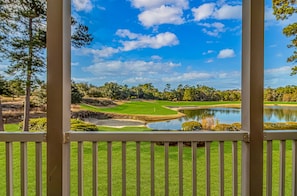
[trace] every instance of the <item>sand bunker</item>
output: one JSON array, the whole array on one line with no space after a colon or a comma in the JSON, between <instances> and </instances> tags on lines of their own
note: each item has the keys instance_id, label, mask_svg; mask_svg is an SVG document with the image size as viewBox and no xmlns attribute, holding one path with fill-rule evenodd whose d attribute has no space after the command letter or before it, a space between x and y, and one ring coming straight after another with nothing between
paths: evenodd
<instances>
[{"instance_id":1,"label":"sand bunker","mask_svg":"<svg viewBox=\"0 0 297 196\"><path fill-rule=\"evenodd\" d=\"M90 122L97 125L104 126L118 127L131 126L146 126L146 123L143 121L138 120L124 119L103 119L87 118L89 119L84 119L85 121Z\"/></svg>"}]
</instances>

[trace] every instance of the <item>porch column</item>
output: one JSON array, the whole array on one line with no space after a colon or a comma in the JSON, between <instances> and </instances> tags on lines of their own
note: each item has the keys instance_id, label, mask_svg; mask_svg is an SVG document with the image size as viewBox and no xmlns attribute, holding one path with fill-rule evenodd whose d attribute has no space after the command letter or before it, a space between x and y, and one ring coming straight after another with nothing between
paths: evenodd
<instances>
[{"instance_id":1,"label":"porch column","mask_svg":"<svg viewBox=\"0 0 297 196\"><path fill-rule=\"evenodd\" d=\"M263 101L264 67L264 0L243 0L243 13L242 36L242 113L242 130L249 132L249 143L243 141L242 150L242 196L261 196L263 193Z\"/></svg>"},{"instance_id":2,"label":"porch column","mask_svg":"<svg viewBox=\"0 0 297 196\"><path fill-rule=\"evenodd\" d=\"M70 106L71 96L70 91L71 87L70 70L70 44L71 14L70 10L71 4L71 0L47 0L47 196L65 196L70 195L70 147L69 143L64 143L64 133L70 130Z\"/></svg>"}]
</instances>

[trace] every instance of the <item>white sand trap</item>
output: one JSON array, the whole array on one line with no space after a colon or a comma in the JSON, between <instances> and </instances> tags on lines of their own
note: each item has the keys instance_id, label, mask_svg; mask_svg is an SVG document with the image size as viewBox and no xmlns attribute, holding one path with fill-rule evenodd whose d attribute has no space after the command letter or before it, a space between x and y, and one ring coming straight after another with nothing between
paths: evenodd
<instances>
[{"instance_id":1,"label":"white sand trap","mask_svg":"<svg viewBox=\"0 0 297 196\"><path fill-rule=\"evenodd\" d=\"M102 119L88 118L83 120L90 122L97 125L104 126L118 127L133 126L144 126L147 124L144 122L139 120L123 119Z\"/></svg>"}]
</instances>

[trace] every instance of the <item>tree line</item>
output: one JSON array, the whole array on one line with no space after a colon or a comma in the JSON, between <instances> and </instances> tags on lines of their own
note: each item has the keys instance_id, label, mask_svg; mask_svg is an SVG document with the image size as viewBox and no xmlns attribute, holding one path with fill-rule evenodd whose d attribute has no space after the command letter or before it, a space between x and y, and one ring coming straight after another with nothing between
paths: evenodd
<instances>
[{"instance_id":1,"label":"tree line","mask_svg":"<svg viewBox=\"0 0 297 196\"><path fill-rule=\"evenodd\" d=\"M158 89L151 83L140 84L136 86L128 87L128 85L123 85L113 82L107 82L103 85L99 86L87 83L77 83L72 81L71 89L72 103L80 103L84 97L95 98L107 98L113 100L131 100L135 99L154 100L179 101L241 101L241 93L240 89L220 90L203 85L197 85L193 86L180 84L176 88L172 88L170 84L166 84L162 90ZM288 86L273 88L269 87L264 89L264 101L296 102L297 102L297 86L293 85L288 85ZM0 77L0 96L16 97L25 96L24 84L18 80L8 80L1 76ZM46 104L46 85L44 81L40 81L32 86L31 101L30 105L37 106L42 106Z\"/></svg>"},{"instance_id":2,"label":"tree line","mask_svg":"<svg viewBox=\"0 0 297 196\"><path fill-rule=\"evenodd\" d=\"M157 100L180 101L241 101L241 89L220 90L210 87L203 85L198 84L194 86L180 84L175 88L171 88L171 84L166 84L162 91L152 85L151 83L140 84L136 86L129 87L126 85L121 85L114 82L108 82L101 86L96 86L91 84L85 83L73 83L77 89L83 96L90 97L107 98L115 100L145 99ZM296 102L297 102L297 85L286 85L288 86L274 88L268 87L264 89L263 96L264 101Z\"/></svg>"}]
</instances>

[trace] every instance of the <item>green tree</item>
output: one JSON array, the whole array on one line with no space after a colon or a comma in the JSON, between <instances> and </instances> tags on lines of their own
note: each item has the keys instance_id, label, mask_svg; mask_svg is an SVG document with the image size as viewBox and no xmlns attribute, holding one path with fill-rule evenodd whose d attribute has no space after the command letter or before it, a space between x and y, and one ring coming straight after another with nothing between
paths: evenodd
<instances>
[{"instance_id":1,"label":"green tree","mask_svg":"<svg viewBox=\"0 0 297 196\"><path fill-rule=\"evenodd\" d=\"M17 79L9 80L8 83L8 87L11 94L12 98L23 96L25 93L24 88L24 84L22 80L15 78Z\"/></svg>"},{"instance_id":2,"label":"green tree","mask_svg":"<svg viewBox=\"0 0 297 196\"><path fill-rule=\"evenodd\" d=\"M81 103L83 97L83 93L79 91L79 90L75 82L72 82L71 85L71 102L72 104L76 104Z\"/></svg>"},{"instance_id":3,"label":"green tree","mask_svg":"<svg viewBox=\"0 0 297 196\"><path fill-rule=\"evenodd\" d=\"M194 99L194 89L192 87L189 87L185 88L183 97L183 101L193 101Z\"/></svg>"},{"instance_id":4,"label":"green tree","mask_svg":"<svg viewBox=\"0 0 297 196\"><path fill-rule=\"evenodd\" d=\"M273 0L273 4L274 16L275 14L277 20L285 20L289 19L293 15L297 13L297 5L295 0ZM287 37L288 37L292 38L290 43L287 45L289 49L290 48L294 49L293 53L292 55L288 57L287 61L289 62L296 63L297 61L297 21L294 21L294 22L286 26L283 30L283 34ZM291 75L293 75L297 74L297 66L294 66L292 69Z\"/></svg>"},{"instance_id":5,"label":"green tree","mask_svg":"<svg viewBox=\"0 0 297 196\"><path fill-rule=\"evenodd\" d=\"M10 16L11 23L15 25L18 30L18 33L9 33L9 36L5 37L5 41L9 45L5 48L9 51L5 54L11 63L6 73L12 74L17 79L23 81L25 85L24 120L23 131L28 131L29 127L30 100L31 88L34 82L38 81L38 76L45 71L45 63L46 33L46 0L15 0L13 1L4 1L3 8L9 11L8 15ZM78 24L73 18L72 23L75 31L72 37L72 45L75 47L81 47L92 42L92 37L88 32L88 28L82 24ZM0 20L1 25L5 25L2 20L2 14Z\"/></svg>"}]
</instances>

